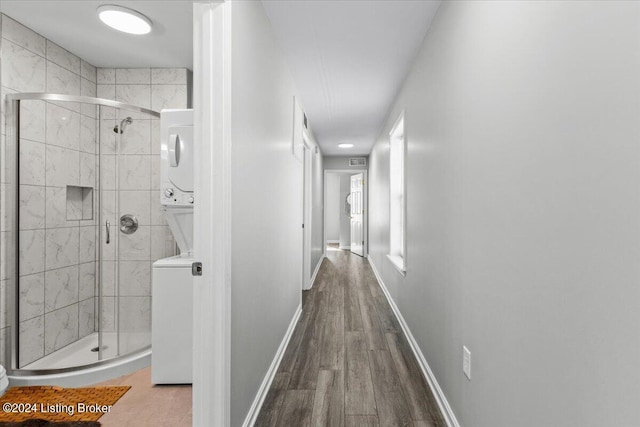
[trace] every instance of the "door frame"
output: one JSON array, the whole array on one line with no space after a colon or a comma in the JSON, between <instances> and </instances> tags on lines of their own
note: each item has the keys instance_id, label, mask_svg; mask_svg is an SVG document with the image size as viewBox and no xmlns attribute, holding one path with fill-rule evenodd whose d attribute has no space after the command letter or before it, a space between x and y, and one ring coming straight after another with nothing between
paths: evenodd
<instances>
[{"instance_id":1,"label":"door frame","mask_svg":"<svg viewBox=\"0 0 640 427\"><path fill-rule=\"evenodd\" d=\"M364 184L363 187L363 206L364 210L363 217L363 236L364 240L363 251L363 258L368 257L368 218L369 214L368 201L368 180L367 169L325 169L323 179L323 238L322 243L324 256L327 256L326 241L327 203L327 175L331 173L338 173L340 174L345 173L354 174L363 173Z\"/></svg>"},{"instance_id":2,"label":"door frame","mask_svg":"<svg viewBox=\"0 0 640 427\"><path fill-rule=\"evenodd\" d=\"M303 165L303 191L302 198L303 202L302 213L303 234L302 243L302 254L303 258L301 288L303 290L307 290L311 288L311 258L312 220L312 207L313 188L312 184L313 178L313 168L315 152L315 147L309 140L310 138L306 129L303 129L303 157L302 161Z\"/></svg>"},{"instance_id":3,"label":"door frame","mask_svg":"<svg viewBox=\"0 0 640 427\"><path fill-rule=\"evenodd\" d=\"M217 1L193 2L193 12L194 74L193 78L194 134L195 148L199 154L194 164L196 202L194 206L194 259L202 263L202 275L193 277L194 290L193 330L194 336L193 359L193 426L230 426L230 350L231 278L231 170L231 29L232 2L223 0Z\"/></svg>"}]
</instances>

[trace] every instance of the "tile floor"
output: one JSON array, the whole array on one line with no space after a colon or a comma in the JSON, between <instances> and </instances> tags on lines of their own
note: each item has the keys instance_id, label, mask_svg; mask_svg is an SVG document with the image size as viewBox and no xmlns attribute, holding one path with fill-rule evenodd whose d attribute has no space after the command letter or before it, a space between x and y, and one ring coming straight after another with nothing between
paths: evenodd
<instances>
[{"instance_id":1,"label":"tile floor","mask_svg":"<svg viewBox=\"0 0 640 427\"><path fill-rule=\"evenodd\" d=\"M151 368L146 368L132 374L100 383L95 385L130 385L131 389L114 405L111 412L101 417L99 421L103 427L190 427L192 423L192 387L188 385L151 385Z\"/></svg>"}]
</instances>

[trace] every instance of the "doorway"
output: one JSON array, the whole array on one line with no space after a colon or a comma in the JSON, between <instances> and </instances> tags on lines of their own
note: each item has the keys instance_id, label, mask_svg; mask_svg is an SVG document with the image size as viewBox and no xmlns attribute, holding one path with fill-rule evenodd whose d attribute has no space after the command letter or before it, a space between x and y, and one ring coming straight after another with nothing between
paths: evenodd
<instances>
[{"instance_id":1,"label":"doorway","mask_svg":"<svg viewBox=\"0 0 640 427\"><path fill-rule=\"evenodd\" d=\"M368 214L367 203L366 170L352 169L354 170L325 170L324 183L324 235L323 239L325 254L330 251L349 251L363 257L367 257L367 218Z\"/></svg>"}]
</instances>

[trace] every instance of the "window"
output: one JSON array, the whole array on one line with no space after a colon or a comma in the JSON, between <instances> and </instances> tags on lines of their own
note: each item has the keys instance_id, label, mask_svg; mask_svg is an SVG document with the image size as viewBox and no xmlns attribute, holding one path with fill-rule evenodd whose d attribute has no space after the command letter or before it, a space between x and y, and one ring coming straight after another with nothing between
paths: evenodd
<instances>
[{"instance_id":1,"label":"window","mask_svg":"<svg viewBox=\"0 0 640 427\"><path fill-rule=\"evenodd\" d=\"M404 123L404 113L403 111L390 133L390 195L389 199L390 207L390 245L388 257L392 264L404 275L406 270L406 215L405 210L406 206L405 191L405 157L406 153Z\"/></svg>"}]
</instances>

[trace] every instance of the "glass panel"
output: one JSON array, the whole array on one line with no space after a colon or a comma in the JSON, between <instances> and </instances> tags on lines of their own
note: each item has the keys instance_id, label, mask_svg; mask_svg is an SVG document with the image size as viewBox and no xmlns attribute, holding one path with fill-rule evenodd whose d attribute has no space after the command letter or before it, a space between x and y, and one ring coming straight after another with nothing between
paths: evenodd
<instances>
[{"instance_id":1,"label":"glass panel","mask_svg":"<svg viewBox=\"0 0 640 427\"><path fill-rule=\"evenodd\" d=\"M116 160L117 154L116 149L117 135L116 130L118 114L117 109L110 107L100 106L99 125L100 188L101 205L100 210L101 219L100 223L101 239L101 282L99 288L99 310L100 314L99 325L101 343L100 344L100 360L108 359L118 356L117 325L117 312L116 307L117 291L116 280L118 273L117 252L118 238L116 225L117 199Z\"/></svg>"},{"instance_id":2,"label":"glass panel","mask_svg":"<svg viewBox=\"0 0 640 427\"><path fill-rule=\"evenodd\" d=\"M159 196L159 120L147 114L106 107L101 107L100 129L101 187L103 226L105 236L103 240L102 269L101 326L103 345L102 358L107 359L116 356L125 355L150 346L151 342L151 265L156 260L174 254L175 244L160 209ZM109 224L109 244L106 243L107 220Z\"/></svg>"},{"instance_id":3,"label":"glass panel","mask_svg":"<svg viewBox=\"0 0 640 427\"><path fill-rule=\"evenodd\" d=\"M19 301L16 308L18 325L18 367L30 369L56 369L88 364L97 361L97 354L90 351L97 343L95 316L96 290L98 175L99 160L96 151L97 118L96 107L83 108L77 103L24 100L19 102L19 181L17 187L19 204L16 219L19 231L18 274L17 292Z\"/></svg>"},{"instance_id":4,"label":"glass panel","mask_svg":"<svg viewBox=\"0 0 640 427\"><path fill-rule=\"evenodd\" d=\"M116 310L118 314L118 340L120 354L127 354L151 345L151 264L153 260L152 251L152 201L157 201L156 192L152 190L151 117L143 113L120 110L117 124L119 128L117 150L118 192L117 196L118 216L117 232L119 244L117 256L118 260L118 297ZM153 214L158 215L157 209Z\"/></svg>"}]
</instances>

